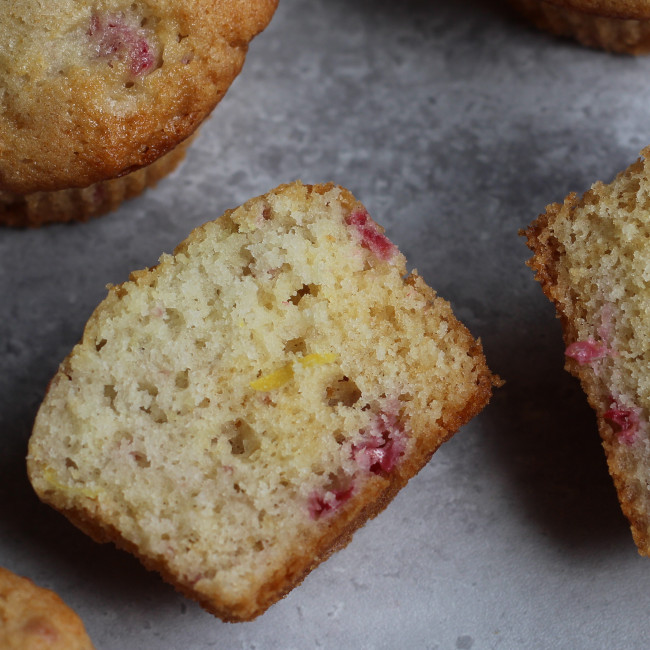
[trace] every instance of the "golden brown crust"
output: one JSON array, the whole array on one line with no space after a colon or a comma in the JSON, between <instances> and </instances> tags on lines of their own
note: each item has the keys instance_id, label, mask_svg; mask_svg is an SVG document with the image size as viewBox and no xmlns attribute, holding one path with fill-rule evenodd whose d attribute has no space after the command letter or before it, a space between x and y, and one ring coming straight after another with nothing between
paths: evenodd
<instances>
[{"instance_id":1,"label":"golden brown crust","mask_svg":"<svg viewBox=\"0 0 650 650\"><path fill-rule=\"evenodd\" d=\"M0 647L4 650L93 650L93 646L79 617L54 592L37 586L31 581L0 567Z\"/></svg>"},{"instance_id":2,"label":"golden brown crust","mask_svg":"<svg viewBox=\"0 0 650 650\"><path fill-rule=\"evenodd\" d=\"M128 25L129 15L149 26L142 32L149 48L158 57L152 69L132 74L124 62L103 52L100 45L88 41L95 15L88 7L62 5L55 21L41 15L40 3L22 0L0 19L0 31L18 30L23 25L19 41L27 73L20 78L9 52L5 61L0 55L0 79L4 84L0 114L0 189L21 194L84 187L133 172L154 162L192 134L220 100L242 67L249 41L268 24L276 7L276 0L228 0L216 3L211 0L191 0L181 3L166 0L143 0L134 4L118 0L107 1L102 16L117 17ZM54 52L52 66L44 68L34 53L39 40L45 40ZM75 41L75 48L68 46L68 41Z\"/></svg>"},{"instance_id":3,"label":"golden brown crust","mask_svg":"<svg viewBox=\"0 0 650 650\"><path fill-rule=\"evenodd\" d=\"M528 20L538 28L556 35L570 37L587 47L591 47L624 54L640 55L650 52L650 2L614 2L610 1L594 2L584 1L564 2L553 0L510 0L511 4Z\"/></svg>"}]
</instances>

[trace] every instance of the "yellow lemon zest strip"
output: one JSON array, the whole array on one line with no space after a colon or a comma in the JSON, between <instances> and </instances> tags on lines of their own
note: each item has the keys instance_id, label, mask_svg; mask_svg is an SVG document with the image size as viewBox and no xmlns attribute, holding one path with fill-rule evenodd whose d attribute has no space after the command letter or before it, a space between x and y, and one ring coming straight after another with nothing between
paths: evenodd
<instances>
[{"instance_id":1,"label":"yellow lemon zest strip","mask_svg":"<svg viewBox=\"0 0 650 650\"><path fill-rule=\"evenodd\" d=\"M293 364L287 364L280 368L251 382L249 387L259 391L268 391L282 386L290 381L294 377ZM304 367L312 367L334 362L338 357L337 353L327 353L325 354L313 353L299 359L298 362Z\"/></svg>"},{"instance_id":2,"label":"yellow lemon zest strip","mask_svg":"<svg viewBox=\"0 0 650 650\"><path fill-rule=\"evenodd\" d=\"M85 488L70 486L61 483L55 478L56 472L50 468L46 468L43 473L44 477L48 483L60 490L67 492L84 496L93 499L97 498L100 492Z\"/></svg>"},{"instance_id":3,"label":"yellow lemon zest strip","mask_svg":"<svg viewBox=\"0 0 650 650\"><path fill-rule=\"evenodd\" d=\"M313 353L299 359L299 363L305 367L311 367L319 365L328 364L334 362L339 356L335 353L327 353L325 354Z\"/></svg>"},{"instance_id":4,"label":"yellow lemon zest strip","mask_svg":"<svg viewBox=\"0 0 650 650\"><path fill-rule=\"evenodd\" d=\"M267 375L261 377L251 382L249 387L259 391L268 391L283 385L290 381L293 376L293 369L291 364L288 364Z\"/></svg>"}]
</instances>

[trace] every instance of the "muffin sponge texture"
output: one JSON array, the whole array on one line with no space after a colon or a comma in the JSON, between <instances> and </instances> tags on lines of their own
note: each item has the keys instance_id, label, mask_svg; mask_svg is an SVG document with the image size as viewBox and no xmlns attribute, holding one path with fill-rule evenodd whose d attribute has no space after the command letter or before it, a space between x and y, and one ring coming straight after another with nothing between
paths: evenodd
<instances>
[{"instance_id":1,"label":"muffin sponge texture","mask_svg":"<svg viewBox=\"0 0 650 650\"><path fill-rule=\"evenodd\" d=\"M333 185L306 186L298 182L278 188L195 230L171 255L163 255L157 268L133 273L130 282L113 288L88 321L82 340L59 368L37 417L29 449L28 470L37 494L98 540L112 540L131 551L207 609L227 620L248 620L262 612L333 551L348 542L353 531L369 517L376 515L446 440L488 402L493 380L477 341L415 272L407 276L403 257L350 192Z\"/></svg>"}]
</instances>

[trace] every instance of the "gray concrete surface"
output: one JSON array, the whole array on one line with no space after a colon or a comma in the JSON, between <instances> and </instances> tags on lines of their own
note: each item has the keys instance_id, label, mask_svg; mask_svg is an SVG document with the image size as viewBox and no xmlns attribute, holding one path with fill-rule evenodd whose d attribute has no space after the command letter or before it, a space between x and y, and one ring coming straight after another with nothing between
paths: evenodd
<instances>
[{"instance_id":1,"label":"gray concrete surface","mask_svg":"<svg viewBox=\"0 0 650 650\"><path fill-rule=\"evenodd\" d=\"M593 417L576 382L563 372L563 349L558 322L524 262L529 255L518 233L549 203L613 175L633 161L649 140L650 58L637 59L588 50L529 29L499 3L477 1L283 0L270 28L253 43L245 69L204 128L182 167L156 188L105 217L86 224L28 231L0 230L0 563L55 590L81 614L98 650L355 648L360 649L647 648L650 560L638 556L609 480ZM489 365L507 381L486 410L449 441L381 516L357 533L350 546L319 567L300 587L254 622L234 625L220 622L177 593L125 553L94 543L35 498L25 477L24 458L30 426L49 379L81 333L85 320L105 294L105 285L125 280L129 271L152 264L197 225L254 196L297 177L306 182L335 181L352 189L419 271L483 342Z\"/></svg>"}]
</instances>

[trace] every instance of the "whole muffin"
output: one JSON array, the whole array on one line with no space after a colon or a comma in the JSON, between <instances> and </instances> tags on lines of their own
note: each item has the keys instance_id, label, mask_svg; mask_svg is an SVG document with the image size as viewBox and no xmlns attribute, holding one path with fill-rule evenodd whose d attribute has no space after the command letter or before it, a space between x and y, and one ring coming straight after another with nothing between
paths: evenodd
<instances>
[{"instance_id":1,"label":"whole muffin","mask_svg":"<svg viewBox=\"0 0 650 650\"><path fill-rule=\"evenodd\" d=\"M650 52L650 1L646 0L511 0L511 4L517 8L526 18L538 27L560 36L565 36L573 38L583 45L615 52L638 55Z\"/></svg>"},{"instance_id":2,"label":"whole muffin","mask_svg":"<svg viewBox=\"0 0 650 650\"><path fill-rule=\"evenodd\" d=\"M83 219L113 209L125 198L135 195L173 169L183 156L182 145L219 102L242 67L250 40L270 22L278 0L188 0L182 3L169 0L99 0L91 2L20 0L7 4L0 13L0 223L15 225L37 225L45 222Z\"/></svg>"},{"instance_id":3,"label":"whole muffin","mask_svg":"<svg viewBox=\"0 0 650 650\"><path fill-rule=\"evenodd\" d=\"M37 586L30 580L17 575L6 569L0 567L0 649L5 650L95 650L78 615L63 602L58 595L51 591Z\"/></svg>"}]
</instances>

